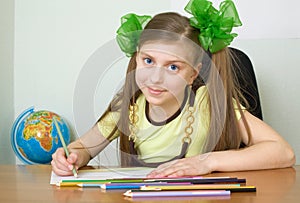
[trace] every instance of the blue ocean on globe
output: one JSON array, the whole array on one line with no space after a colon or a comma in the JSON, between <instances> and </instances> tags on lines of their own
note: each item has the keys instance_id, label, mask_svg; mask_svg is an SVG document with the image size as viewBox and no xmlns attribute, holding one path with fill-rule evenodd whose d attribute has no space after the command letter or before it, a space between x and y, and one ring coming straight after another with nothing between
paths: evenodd
<instances>
[{"instance_id":1,"label":"blue ocean on globe","mask_svg":"<svg viewBox=\"0 0 300 203\"><path fill-rule=\"evenodd\" d=\"M62 144L59 136L58 131L53 121L54 116L55 117L66 144L69 144L70 140L70 132L68 127L65 121L57 114L53 112L45 110L34 111L33 106L20 114L15 121L12 127L11 134L11 144L14 151L16 155L23 163L28 164L49 164L52 159L52 155L56 150L57 148L62 147Z\"/></svg>"}]
</instances>

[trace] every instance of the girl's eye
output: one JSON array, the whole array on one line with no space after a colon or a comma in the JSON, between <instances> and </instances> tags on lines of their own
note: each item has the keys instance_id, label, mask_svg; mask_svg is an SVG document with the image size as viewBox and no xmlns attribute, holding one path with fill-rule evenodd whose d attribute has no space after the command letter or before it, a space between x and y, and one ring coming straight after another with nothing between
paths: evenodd
<instances>
[{"instance_id":1,"label":"girl's eye","mask_svg":"<svg viewBox=\"0 0 300 203\"><path fill-rule=\"evenodd\" d=\"M149 65L153 63L152 59L148 58L145 58L144 60L145 64L148 64Z\"/></svg>"},{"instance_id":2,"label":"girl's eye","mask_svg":"<svg viewBox=\"0 0 300 203\"><path fill-rule=\"evenodd\" d=\"M177 71L178 70L178 66L177 66L173 64L169 66L168 69L172 71Z\"/></svg>"}]
</instances>

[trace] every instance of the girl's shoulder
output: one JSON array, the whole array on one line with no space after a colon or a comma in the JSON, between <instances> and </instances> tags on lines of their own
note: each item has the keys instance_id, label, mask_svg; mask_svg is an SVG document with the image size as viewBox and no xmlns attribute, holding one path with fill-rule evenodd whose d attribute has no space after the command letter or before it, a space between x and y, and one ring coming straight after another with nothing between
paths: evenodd
<instances>
[{"instance_id":1,"label":"girl's shoulder","mask_svg":"<svg viewBox=\"0 0 300 203\"><path fill-rule=\"evenodd\" d=\"M203 104L203 102L207 102L208 100L208 90L206 86L202 86L198 88L195 95L195 104Z\"/></svg>"},{"instance_id":2,"label":"girl's shoulder","mask_svg":"<svg viewBox=\"0 0 300 203\"><path fill-rule=\"evenodd\" d=\"M200 87L199 87L196 92L196 96L199 95L197 96L201 95L199 96L206 94L208 90L207 88L208 87L204 85Z\"/></svg>"}]
</instances>

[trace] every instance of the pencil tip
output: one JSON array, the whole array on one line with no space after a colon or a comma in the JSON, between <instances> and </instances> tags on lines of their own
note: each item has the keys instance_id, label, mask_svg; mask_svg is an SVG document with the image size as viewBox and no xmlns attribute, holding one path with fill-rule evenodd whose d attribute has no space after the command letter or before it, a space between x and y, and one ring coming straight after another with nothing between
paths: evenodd
<instances>
[{"instance_id":1,"label":"pencil tip","mask_svg":"<svg viewBox=\"0 0 300 203\"><path fill-rule=\"evenodd\" d=\"M124 194L123 192L123 195L129 197L131 196L131 190L127 190Z\"/></svg>"}]
</instances>

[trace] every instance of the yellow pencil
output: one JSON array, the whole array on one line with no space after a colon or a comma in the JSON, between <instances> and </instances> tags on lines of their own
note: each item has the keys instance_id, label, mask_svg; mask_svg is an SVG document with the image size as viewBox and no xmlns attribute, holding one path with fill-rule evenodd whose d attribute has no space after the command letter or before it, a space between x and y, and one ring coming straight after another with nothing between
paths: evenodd
<instances>
[{"instance_id":1,"label":"yellow pencil","mask_svg":"<svg viewBox=\"0 0 300 203\"><path fill-rule=\"evenodd\" d=\"M55 184L57 185L55 186L62 187L78 187L78 184L80 184L80 182L66 182L68 183L63 182L59 182Z\"/></svg>"},{"instance_id":2,"label":"yellow pencil","mask_svg":"<svg viewBox=\"0 0 300 203\"><path fill-rule=\"evenodd\" d=\"M67 148L66 144L63 137L58 124L55 117L53 117L53 120L56 127L57 131L59 135L59 137L63 147L66 154L66 157L69 157L69 152ZM76 170L74 166L72 170L74 177L78 178L77 177L78 175Z\"/></svg>"}]
</instances>

